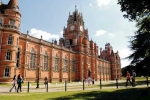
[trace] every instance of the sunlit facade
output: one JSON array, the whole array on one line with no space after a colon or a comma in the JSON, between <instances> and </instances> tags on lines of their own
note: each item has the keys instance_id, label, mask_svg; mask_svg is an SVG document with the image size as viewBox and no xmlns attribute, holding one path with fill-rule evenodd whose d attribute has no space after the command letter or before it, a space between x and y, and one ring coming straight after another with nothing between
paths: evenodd
<instances>
[{"instance_id":1,"label":"sunlit facade","mask_svg":"<svg viewBox=\"0 0 150 100\"><path fill-rule=\"evenodd\" d=\"M93 78L97 81L101 79L104 80L112 80L117 78L120 79L121 77L121 67L120 58L118 52L114 53L112 46L108 43L105 44L105 49L99 48L96 43L89 39L88 30L84 28L84 23L82 13L79 13L76 8L73 13L69 15L67 22L67 27L64 27L63 32L63 37L58 40L60 41L54 41L50 42L43 40L41 35L41 39L36 38L31 36L27 33L20 33L20 25L21 15L18 4L18 0L10 0L8 4L0 3L0 62L0 82L9 82L13 77L15 75L21 74L25 81L36 81L39 76L39 81L44 81L44 78L47 77L48 81L52 82L57 81L61 82L65 80L70 81L81 81L85 78L89 77Z\"/></svg>"}]
</instances>

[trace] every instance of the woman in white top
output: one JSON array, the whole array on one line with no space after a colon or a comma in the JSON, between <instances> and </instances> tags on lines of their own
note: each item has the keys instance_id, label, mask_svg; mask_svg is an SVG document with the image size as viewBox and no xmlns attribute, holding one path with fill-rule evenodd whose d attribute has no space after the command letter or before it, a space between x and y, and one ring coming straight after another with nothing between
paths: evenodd
<instances>
[{"instance_id":1,"label":"woman in white top","mask_svg":"<svg viewBox=\"0 0 150 100\"><path fill-rule=\"evenodd\" d=\"M17 82L16 75L14 75L14 77L12 81L11 81L13 86L12 87L10 90L10 93L15 86L15 92L16 90L16 86Z\"/></svg>"}]
</instances>

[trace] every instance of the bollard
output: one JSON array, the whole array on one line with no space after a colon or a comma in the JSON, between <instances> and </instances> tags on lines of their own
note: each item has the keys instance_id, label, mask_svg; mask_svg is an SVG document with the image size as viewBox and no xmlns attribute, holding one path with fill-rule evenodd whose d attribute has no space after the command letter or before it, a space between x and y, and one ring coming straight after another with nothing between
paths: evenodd
<instances>
[{"instance_id":1,"label":"bollard","mask_svg":"<svg viewBox=\"0 0 150 100\"><path fill-rule=\"evenodd\" d=\"M118 79L116 77L116 86L118 90Z\"/></svg>"},{"instance_id":2,"label":"bollard","mask_svg":"<svg viewBox=\"0 0 150 100\"><path fill-rule=\"evenodd\" d=\"M147 84L148 87L149 85L148 76L146 76Z\"/></svg>"},{"instance_id":3,"label":"bollard","mask_svg":"<svg viewBox=\"0 0 150 100\"><path fill-rule=\"evenodd\" d=\"M83 91L84 89L84 78L83 80Z\"/></svg>"},{"instance_id":4,"label":"bollard","mask_svg":"<svg viewBox=\"0 0 150 100\"><path fill-rule=\"evenodd\" d=\"M67 82L65 80L65 91L67 91Z\"/></svg>"},{"instance_id":5,"label":"bollard","mask_svg":"<svg viewBox=\"0 0 150 100\"><path fill-rule=\"evenodd\" d=\"M100 78L100 89L102 89L102 83Z\"/></svg>"},{"instance_id":6,"label":"bollard","mask_svg":"<svg viewBox=\"0 0 150 100\"><path fill-rule=\"evenodd\" d=\"M46 91L47 93L48 91L48 80L46 83L46 88L47 86Z\"/></svg>"},{"instance_id":7,"label":"bollard","mask_svg":"<svg viewBox=\"0 0 150 100\"><path fill-rule=\"evenodd\" d=\"M29 80L28 83L28 88L27 92L29 92Z\"/></svg>"}]
</instances>

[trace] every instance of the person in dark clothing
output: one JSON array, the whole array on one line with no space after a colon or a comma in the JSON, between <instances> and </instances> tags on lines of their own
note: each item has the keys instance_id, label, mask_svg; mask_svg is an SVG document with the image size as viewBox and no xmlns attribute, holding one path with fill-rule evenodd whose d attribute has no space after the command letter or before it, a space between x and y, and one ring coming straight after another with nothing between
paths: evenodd
<instances>
[{"instance_id":1,"label":"person in dark clothing","mask_svg":"<svg viewBox=\"0 0 150 100\"><path fill-rule=\"evenodd\" d=\"M17 91L18 92L19 88L21 93L22 91L21 90L22 80L23 82L21 75L19 74L17 78L17 82L18 86Z\"/></svg>"},{"instance_id":2,"label":"person in dark clothing","mask_svg":"<svg viewBox=\"0 0 150 100\"><path fill-rule=\"evenodd\" d=\"M132 76L133 86L137 85L136 80L135 82L136 74L134 70L132 70Z\"/></svg>"},{"instance_id":3,"label":"person in dark clothing","mask_svg":"<svg viewBox=\"0 0 150 100\"><path fill-rule=\"evenodd\" d=\"M13 85L11 89L10 88L10 93L15 86L15 92L16 90L16 84L17 82L16 75L14 75L13 80L10 82L14 82L11 84Z\"/></svg>"},{"instance_id":4,"label":"person in dark clothing","mask_svg":"<svg viewBox=\"0 0 150 100\"><path fill-rule=\"evenodd\" d=\"M92 84L94 85L94 77L92 80Z\"/></svg>"},{"instance_id":5,"label":"person in dark clothing","mask_svg":"<svg viewBox=\"0 0 150 100\"><path fill-rule=\"evenodd\" d=\"M127 70L126 78L127 76L126 82L126 86L128 86L128 80L132 86L132 82L130 80L130 74Z\"/></svg>"}]
</instances>

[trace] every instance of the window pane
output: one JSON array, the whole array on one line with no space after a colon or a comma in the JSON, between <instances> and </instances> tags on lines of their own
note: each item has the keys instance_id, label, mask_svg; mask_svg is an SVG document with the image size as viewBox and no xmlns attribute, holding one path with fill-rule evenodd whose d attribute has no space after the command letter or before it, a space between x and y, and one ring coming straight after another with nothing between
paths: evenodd
<instances>
[{"instance_id":1,"label":"window pane","mask_svg":"<svg viewBox=\"0 0 150 100\"><path fill-rule=\"evenodd\" d=\"M7 68L9 67L5 68L5 75L4 73L5 77L9 77L9 68Z\"/></svg>"},{"instance_id":2,"label":"window pane","mask_svg":"<svg viewBox=\"0 0 150 100\"><path fill-rule=\"evenodd\" d=\"M6 56L6 60L11 60L11 51L7 51Z\"/></svg>"},{"instance_id":3,"label":"window pane","mask_svg":"<svg viewBox=\"0 0 150 100\"><path fill-rule=\"evenodd\" d=\"M10 20L10 25L14 26L15 22L14 20Z\"/></svg>"},{"instance_id":4,"label":"window pane","mask_svg":"<svg viewBox=\"0 0 150 100\"><path fill-rule=\"evenodd\" d=\"M13 36L9 36L8 39L8 44L13 44Z\"/></svg>"}]
</instances>

